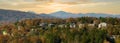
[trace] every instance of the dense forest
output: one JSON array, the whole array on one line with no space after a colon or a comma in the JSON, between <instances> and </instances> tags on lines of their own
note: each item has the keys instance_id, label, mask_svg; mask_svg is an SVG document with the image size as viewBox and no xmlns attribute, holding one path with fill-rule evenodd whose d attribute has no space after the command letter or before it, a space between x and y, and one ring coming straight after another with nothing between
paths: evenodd
<instances>
[{"instance_id":1,"label":"dense forest","mask_svg":"<svg viewBox=\"0 0 120 43\"><path fill-rule=\"evenodd\" d=\"M0 43L110 43L108 42L113 43L119 43L120 41L120 18L104 17L97 18L95 17L79 17L81 18L76 18L60 19L39 19L41 18L33 19L26 19L18 21L12 24L1 24L0 27Z\"/></svg>"}]
</instances>

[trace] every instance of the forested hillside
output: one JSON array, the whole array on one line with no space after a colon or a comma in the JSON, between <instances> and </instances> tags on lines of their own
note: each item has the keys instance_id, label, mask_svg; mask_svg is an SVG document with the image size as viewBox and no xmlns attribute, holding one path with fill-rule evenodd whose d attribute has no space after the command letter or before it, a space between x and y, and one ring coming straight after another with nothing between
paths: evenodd
<instances>
[{"instance_id":1,"label":"forested hillside","mask_svg":"<svg viewBox=\"0 0 120 43\"><path fill-rule=\"evenodd\" d=\"M55 18L55 17L45 14L37 14L33 12L25 12L21 11L11 10L0 9L0 22L5 22L3 23L10 22L15 22L23 19L27 19L40 18L45 18L43 19L48 18Z\"/></svg>"},{"instance_id":2,"label":"forested hillside","mask_svg":"<svg viewBox=\"0 0 120 43\"><path fill-rule=\"evenodd\" d=\"M114 42L119 43L120 41L120 18L105 18L99 17L101 18L89 17L82 17L80 18L76 18L60 19L28 19L22 20L12 24L6 25L5 24L0 26L0 42L3 43L105 43L109 42L112 43L116 43ZM105 24L106 24L108 25L103 25ZM100 25L101 23L102 25ZM100 26L102 27L99 27Z\"/></svg>"}]
</instances>

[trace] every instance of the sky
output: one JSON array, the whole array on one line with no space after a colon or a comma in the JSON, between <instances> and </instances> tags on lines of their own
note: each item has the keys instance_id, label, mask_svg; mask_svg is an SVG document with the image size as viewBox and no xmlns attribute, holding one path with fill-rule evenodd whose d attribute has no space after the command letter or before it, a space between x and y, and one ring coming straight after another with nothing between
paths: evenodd
<instances>
[{"instance_id":1,"label":"sky","mask_svg":"<svg viewBox=\"0 0 120 43\"><path fill-rule=\"evenodd\" d=\"M28 11L33 11L37 13L47 13L47 14L59 11L62 11L74 13L101 13L116 14L120 14L120 0L0 0L0 9L8 9L13 10Z\"/></svg>"}]
</instances>

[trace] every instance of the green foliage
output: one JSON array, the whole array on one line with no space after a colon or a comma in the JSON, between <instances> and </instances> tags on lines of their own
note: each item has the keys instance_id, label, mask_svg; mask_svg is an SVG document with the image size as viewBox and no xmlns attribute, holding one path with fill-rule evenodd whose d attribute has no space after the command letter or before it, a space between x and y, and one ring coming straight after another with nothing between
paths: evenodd
<instances>
[{"instance_id":1,"label":"green foliage","mask_svg":"<svg viewBox=\"0 0 120 43\"><path fill-rule=\"evenodd\" d=\"M87 17L80 17L82 18L77 18L61 19L38 19L22 20L24 21L17 22L12 25L4 25L0 26L0 31L5 30L7 31L9 35L0 35L0 42L1 42L8 43L6 42L13 43L103 43L106 37L106 35L113 33L111 34L115 35L119 35L120 33L120 26L118 25L120 22L118 22L120 19L116 18L105 18L99 17L101 18ZM98 20L100 22L106 22L112 25L107 26L110 28L104 29L102 30L95 27L96 28L90 28L87 26L86 26L83 28L72 28L68 27L70 23L78 23L78 22L87 24L89 23L93 23L94 20ZM43 27L39 26L39 23L45 23L43 22L48 23L47 26L49 23L53 23L56 25L53 27L46 26L46 28L45 26L46 30L43 29ZM59 28L58 26L59 24L63 24L67 25L67 27ZM18 30L18 26L20 26L20 30ZM7 37L7 38L4 37L8 36Z\"/></svg>"}]
</instances>

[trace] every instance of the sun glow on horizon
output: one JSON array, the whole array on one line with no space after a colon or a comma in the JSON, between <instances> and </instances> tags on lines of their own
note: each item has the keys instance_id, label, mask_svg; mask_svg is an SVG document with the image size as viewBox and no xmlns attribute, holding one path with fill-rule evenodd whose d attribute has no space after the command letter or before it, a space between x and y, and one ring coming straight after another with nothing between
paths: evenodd
<instances>
[{"instance_id":1,"label":"sun glow on horizon","mask_svg":"<svg viewBox=\"0 0 120 43\"><path fill-rule=\"evenodd\" d=\"M3 0L0 0L0 9L8 9L13 10L28 11L33 11L39 13L47 13L47 14L59 11L63 11L73 13L103 13L116 14L120 14L120 4L119 6L120 2L120 1L114 0L109 1L105 1L101 0L102 1L94 0L41 0L43 1L39 0L35 1L37 0L26 0L28 1L22 0L14 0L16 1L12 0L13 1L5 0L7 1Z\"/></svg>"}]
</instances>

